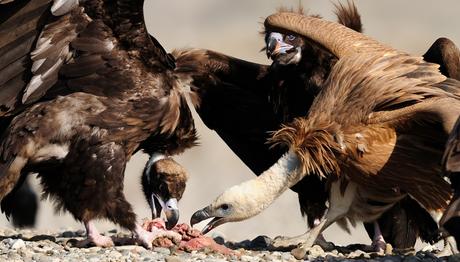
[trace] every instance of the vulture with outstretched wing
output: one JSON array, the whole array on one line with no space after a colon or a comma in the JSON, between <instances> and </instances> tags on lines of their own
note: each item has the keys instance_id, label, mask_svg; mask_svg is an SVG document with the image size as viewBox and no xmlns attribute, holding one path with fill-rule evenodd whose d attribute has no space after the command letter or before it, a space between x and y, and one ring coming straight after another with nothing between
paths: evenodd
<instances>
[{"instance_id":1,"label":"vulture with outstretched wing","mask_svg":"<svg viewBox=\"0 0 460 262\"><path fill-rule=\"evenodd\" d=\"M438 71L438 65L427 63L423 59L403 53L335 23L291 13L279 13L266 18L265 27L271 31L301 35L327 49L339 59L332 70L306 116L297 118L273 134L271 140L274 144L285 146L288 151L277 162L257 178L230 188L204 209L197 211L191 219L195 222L214 217L206 229L210 229L226 222L244 220L259 213L287 189L305 177L315 176L325 180L329 203L329 207L325 215L303 238L303 244L296 252L297 257L303 257L307 248L312 245L319 233L332 223L344 218L354 221L374 221L400 200L408 196L415 200L438 222L451 197L450 186L442 177L440 164L446 140L460 112L459 82L445 77Z\"/></svg>"},{"instance_id":2,"label":"vulture with outstretched wing","mask_svg":"<svg viewBox=\"0 0 460 262\"><path fill-rule=\"evenodd\" d=\"M200 116L208 127L216 131L230 147L251 169L254 173L259 174L272 165L287 150L279 147L269 148L266 142L269 136L268 132L279 129L282 123L288 123L297 117L306 115L311 104L329 74L331 68L337 62L337 57L314 42L297 35L274 33L266 31L267 55L274 59L274 63L269 67L244 61L206 50L187 50L173 53L177 60L177 71L184 74L186 79L192 77L192 90L196 97L194 101ZM379 221L384 239L397 248L413 247L418 236L427 241L437 240L437 225L427 213L412 199L408 198L389 209ZM327 193L325 189L325 180L321 181L317 176L307 176L291 187L298 195L302 214L307 216L309 226L313 227L323 215L326 209ZM362 27L357 8L350 2L347 6L336 5L339 22L357 31L361 31ZM438 54L445 54L445 48L440 48L438 40L430 49L437 52L429 58L441 62ZM276 239L275 244L281 246L291 246L302 240L295 238L288 240ZM372 238L374 222L365 227ZM286 50L285 54L280 55L280 48ZM377 235L376 241L382 241ZM284 40L278 43L277 38Z\"/></svg>"},{"instance_id":3,"label":"vulture with outstretched wing","mask_svg":"<svg viewBox=\"0 0 460 262\"><path fill-rule=\"evenodd\" d=\"M113 245L112 240L99 234L92 221L100 218L109 220L131 231L146 246L151 247L153 238L163 235L178 236L163 232L147 232L137 224L135 214L123 195L123 180L126 164L133 153L141 149L151 155L142 179L143 190L155 217L163 208L168 218L168 229L175 225L178 216L177 201L182 195L186 181L185 171L167 156L179 153L195 144L196 136L193 120L180 85L173 73L175 66L174 60L146 30L143 14L143 0L121 0L117 1L99 0L85 1L69 0L0 1L0 114L2 122L0 145L0 196L3 210L8 214L13 213L14 201L9 200L9 194L14 194L29 173L38 173L44 188L44 192L55 200L59 207L71 212L74 217L85 224L89 241L99 246Z\"/></svg>"}]
</instances>

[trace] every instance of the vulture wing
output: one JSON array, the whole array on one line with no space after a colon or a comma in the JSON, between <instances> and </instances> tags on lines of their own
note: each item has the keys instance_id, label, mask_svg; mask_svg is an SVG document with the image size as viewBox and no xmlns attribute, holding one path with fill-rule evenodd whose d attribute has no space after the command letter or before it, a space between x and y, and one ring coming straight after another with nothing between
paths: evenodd
<instances>
[{"instance_id":1,"label":"vulture wing","mask_svg":"<svg viewBox=\"0 0 460 262\"><path fill-rule=\"evenodd\" d=\"M405 191L409 193L427 209L445 208L450 197L447 183L441 178L439 161L442 157L445 141L460 113L460 102L458 94L460 82L444 77L437 69L437 65L425 62L422 59L399 53L388 54L380 59L382 53L346 57L339 61L330 76L331 84L329 91L340 95L330 96L337 101L330 101L325 97L317 99L318 103L312 107L331 116L340 125L349 127L358 126L363 123L370 128L358 131L370 143L361 145L350 143L347 147L352 155L359 156L354 164L357 169L373 162L376 170L359 170L356 174L369 174L372 179L367 179L361 175L354 177L358 181L364 178L368 186L382 187L386 183L381 179L391 180ZM438 193L428 194L419 190L418 185L423 185ZM350 80L339 80L340 75L344 75L346 71ZM329 107L331 103L348 106ZM366 155L373 155L374 159L366 159ZM361 103L361 98L371 103ZM325 108L330 108L330 112L325 113ZM393 147L392 151L385 147ZM314 115L320 115L318 110Z\"/></svg>"},{"instance_id":2,"label":"vulture wing","mask_svg":"<svg viewBox=\"0 0 460 262\"><path fill-rule=\"evenodd\" d=\"M433 44L428 51L424 54L424 58L426 61L439 64L441 73L451 78L455 79L460 80L460 51L456 45L449 39L445 38L438 38Z\"/></svg>"},{"instance_id":3,"label":"vulture wing","mask_svg":"<svg viewBox=\"0 0 460 262\"><path fill-rule=\"evenodd\" d=\"M274 163L284 152L279 148L270 149L266 142L269 136L269 132L277 129L279 125L269 100L269 87L270 81L268 71L268 66L252 63L211 51L195 49L195 50L176 51L172 53L176 60L176 73L182 77L184 82L189 82L191 86L191 93L192 101L199 115L208 128L215 130L226 143L254 173L259 174Z\"/></svg>"},{"instance_id":4,"label":"vulture wing","mask_svg":"<svg viewBox=\"0 0 460 262\"><path fill-rule=\"evenodd\" d=\"M160 70L174 67L174 61L154 38L147 34L142 14L126 12L111 16L109 11L114 13L131 8L136 9L143 1L119 1L109 4L99 0L79 4L78 0L2 0L0 11L0 117L15 114L29 104L56 96L78 91L107 95L118 95L130 87L132 73L127 75L124 71L128 67L119 54L128 51L126 46L144 47L138 62L155 66ZM138 15L139 24L122 24L123 15ZM112 31L101 21L113 19L111 22L121 24L117 30ZM87 16L87 12L95 13L102 19L94 21Z\"/></svg>"}]
</instances>

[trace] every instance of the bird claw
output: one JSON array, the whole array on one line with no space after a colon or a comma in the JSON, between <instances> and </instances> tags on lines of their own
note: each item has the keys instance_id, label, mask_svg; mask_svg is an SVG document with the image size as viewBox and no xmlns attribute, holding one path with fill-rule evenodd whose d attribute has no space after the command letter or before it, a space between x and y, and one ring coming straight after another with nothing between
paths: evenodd
<instances>
[{"instance_id":1,"label":"bird claw","mask_svg":"<svg viewBox=\"0 0 460 262\"><path fill-rule=\"evenodd\" d=\"M383 240L377 239L379 240L374 240L372 243L372 248L374 251L375 252L379 254L384 254L386 249L386 245L387 245L385 241Z\"/></svg>"},{"instance_id":2,"label":"bird claw","mask_svg":"<svg viewBox=\"0 0 460 262\"><path fill-rule=\"evenodd\" d=\"M152 242L156 239L162 237L168 238L168 239L172 240L175 244L179 244L182 238L182 236L178 233L171 231L167 231L162 229L158 229L154 228L151 232L149 231L143 230L143 229L136 232L137 237L136 237L139 242L145 247L149 249L153 249L153 245Z\"/></svg>"},{"instance_id":3,"label":"bird claw","mask_svg":"<svg viewBox=\"0 0 460 262\"><path fill-rule=\"evenodd\" d=\"M297 238L299 237L292 237L278 236L273 240L272 245L273 247L278 248L283 248L296 247L303 242L302 239Z\"/></svg>"},{"instance_id":4,"label":"bird claw","mask_svg":"<svg viewBox=\"0 0 460 262\"><path fill-rule=\"evenodd\" d=\"M114 243L111 237L101 235L97 235L95 236L91 236L86 239L79 241L75 244L75 247L82 248L84 248L95 245L95 246L100 247L113 247L114 245Z\"/></svg>"}]
</instances>

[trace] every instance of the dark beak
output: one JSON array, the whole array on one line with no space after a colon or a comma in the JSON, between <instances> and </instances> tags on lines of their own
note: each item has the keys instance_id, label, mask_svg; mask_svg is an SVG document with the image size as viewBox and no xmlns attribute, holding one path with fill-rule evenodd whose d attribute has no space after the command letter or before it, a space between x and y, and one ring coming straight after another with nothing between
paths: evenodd
<instances>
[{"instance_id":1,"label":"dark beak","mask_svg":"<svg viewBox=\"0 0 460 262\"><path fill-rule=\"evenodd\" d=\"M179 211L177 201L174 197L166 201L162 201L164 200L156 194L152 194L151 198L152 198L151 202L154 203L151 205L152 213L152 219L159 218L161 215L161 211L163 210L165 214L167 220L166 223L166 228L169 230L173 228L177 223L179 219Z\"/></svg>"},{"instance_id":2,"label":"dark beak","mask_svg":"<svg viewBox=\"0 0 460 262\"><path fill-rule=\"evenodd\" d=\"M202 234L206 234L207 233L218 226L224 223L223 217L215 217L210 215L209 212L209 206L205 208L197 211L192 215L190 222L191 226L192 226L206 219L214 217L202 230Z\"/></svg>"},{"instance_id":3,"label":"dark beak","mask_svg":"<svg viewBox=\"0 0 460 262\"><path fill-rule=\"evenodd\" d=\"M266 50L267 58L272 58L272 59L281 54L285 54L290 50L294 48L295 47L291 45L284 42L283 41L279 33L271 33L266 40L266 44L267 46Z\"/></svg>"}]
</instances>

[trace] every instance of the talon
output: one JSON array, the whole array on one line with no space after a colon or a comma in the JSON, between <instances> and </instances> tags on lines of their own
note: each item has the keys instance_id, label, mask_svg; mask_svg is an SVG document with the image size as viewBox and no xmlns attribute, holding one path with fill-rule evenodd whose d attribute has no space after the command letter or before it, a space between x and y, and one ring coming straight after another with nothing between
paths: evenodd
<instances>
[{"instance_id":1,"label":"talon","mask_svg":"<svg viewBox=\"0 0 460 262\"><path fill-rule=\"evenodd\" d=\"M301 260L305 257L307 253L307 249L302 247L298 247L300 248L296 248L291 251L291 253L296 259Z\"/></svg>"}]
</instances>

